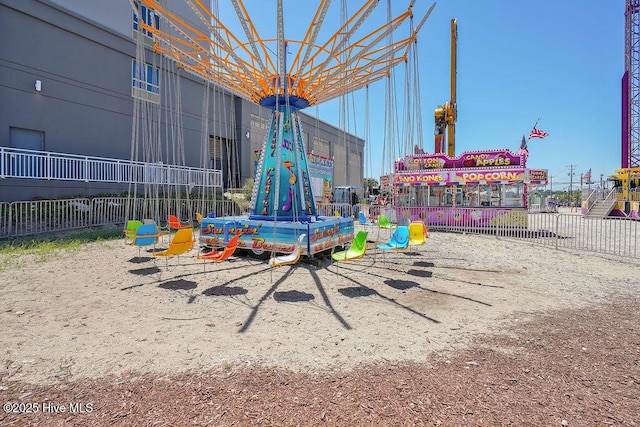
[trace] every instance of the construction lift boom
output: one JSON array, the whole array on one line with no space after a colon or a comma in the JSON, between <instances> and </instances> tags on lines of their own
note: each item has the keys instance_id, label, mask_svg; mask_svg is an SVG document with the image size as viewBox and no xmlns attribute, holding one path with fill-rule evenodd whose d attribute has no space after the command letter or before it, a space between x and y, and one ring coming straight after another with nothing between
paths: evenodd
<instances>
[{"instance_id":1,"label":"construction lift boom","mask_svg":"<svg viewBox=\"0 0 640 427\"><path fill-rule=\"evenodd\" d=\"M443 105L439 105L434 111L435 127L435 144L434 153L444 153L445 145L445 129L446 133L447 156L451 157L455 157L455 123L457 119L456 91L457 65L457 20L452 18L451 23L450 84L450 100Z\"/></svg>"}]
</instances>

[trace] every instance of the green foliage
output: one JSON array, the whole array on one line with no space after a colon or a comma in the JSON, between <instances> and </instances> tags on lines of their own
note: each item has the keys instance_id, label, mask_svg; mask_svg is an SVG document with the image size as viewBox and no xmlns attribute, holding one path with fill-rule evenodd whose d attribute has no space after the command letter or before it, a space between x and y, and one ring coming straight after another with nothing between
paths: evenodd
<instances>
[{"instance_id":1,"label":"green foliage","mask_svg":"<svg viewBox=\"0 0 640 427\"><path fill-rule=\"evenodd\" d=\"M379 182L374 178L364 178L364 184L365 188L374 188L379 186Z\"/></svg>"},{"instance_id":2,"label":"green foliage","mask_svg":"<svg viewBox=\"0 0 640 427\"><path fill-rule=\"evenodd\" d=\"M39 236L9 241L0 242L0 272L10 267L14 267L22 265L20 259L15 255L32 255L37 257L35 262L44 262L51 259L52 255L61 252L71 252L79 250L84 244L92 242L97 242L119 238L122 238L123 234L122 230L118 228L104 228L64 234Z\"/></svg>"},{"instance_id":3,"label":"green foliage","mask_svg":"<svg viewBox=\"0 0 640 427\"><path fill-rule=\"evenodd\" d=\"M379 185L378 181L374 178L364 178L363 185L365 194L368 194L368 190L373 188L377 188Z\"/></svg>"},{"instance_id":4,"label":"green foliage","mask_svg":"<svg viewBox=\"0 0 640 427\"><path fill-rule=\"evenodd\" d=\"M254 179L252 178L246 178L244 182L242 189L242 193L244 196L245 200L250 201L251 199L254 183Z\"/></svg>"}]
</instances>

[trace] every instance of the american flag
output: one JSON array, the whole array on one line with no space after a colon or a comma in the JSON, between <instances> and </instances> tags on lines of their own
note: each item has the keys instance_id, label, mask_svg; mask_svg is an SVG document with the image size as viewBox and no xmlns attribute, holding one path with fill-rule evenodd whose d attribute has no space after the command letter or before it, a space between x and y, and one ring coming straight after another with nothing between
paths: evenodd
<instances>
[{"instance_id":1,"label":"american flag","mask_svg":"<svg viewBox=\"0 0 640 427\"><path fill-rule=\"evenodd\" d=\"M542 130L541 130L538 129L534 126L529 136L529 139L536 138L543 138L548 136L548 133Z\"/></svg>"},{"instance_id":2,"label":"american flag","mask_svg":"<svg viewBox=\"0 0 640 427\"><path fill-rule=\"evenodd\" d=\"M591 169L588 170L582 177L585 183L590 183L591 179Z\"/></svg>"}]
</instances>

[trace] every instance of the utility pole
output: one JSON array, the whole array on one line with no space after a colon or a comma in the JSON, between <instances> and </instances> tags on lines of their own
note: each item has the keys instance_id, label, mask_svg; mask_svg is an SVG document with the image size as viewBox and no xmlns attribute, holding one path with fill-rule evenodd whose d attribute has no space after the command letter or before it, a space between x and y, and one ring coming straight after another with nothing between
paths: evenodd
<instances>
[{"instance_id":1,"label":"utility pole","mask_svg":"<svg viewBox=\"0 0 640 427\"><path fill-rule=\"evenodd\" d=\"M569 193L569 202L571 207L573 207L572 196L573 177L574 173L574 168L578 165L569 165L570 170L569 174L568 174L570 178Z\"/></svg>"}]
</instances>

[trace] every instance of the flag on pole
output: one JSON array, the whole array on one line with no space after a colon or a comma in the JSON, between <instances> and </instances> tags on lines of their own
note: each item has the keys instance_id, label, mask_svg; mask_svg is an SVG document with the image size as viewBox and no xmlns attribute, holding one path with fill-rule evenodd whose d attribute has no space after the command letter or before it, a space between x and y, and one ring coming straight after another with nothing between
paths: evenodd
<instances>
[{"instance_id":1,"label":"flag on pole","mask_svg":"<svg viewBox=\"0 0 640 427\"><path fill-rule=\"evenodd\" d=\"M519 151L523 151L528 153L527 141L525 138L524 134L523 133L521 143L519 149Z\"/></svg>"},{"instance_id":2,"label":"flag on pole","mask_svg":"<svg viewBox=\"0 0 640 427\"><path fill-rule=\"evenodd\" d=\"M591 179L591 167L582 177L583 179L587 184L590 183Z\"/></svg>"},{"instance_id":3,"label":"flag on pole","mask_svg":"<svg viewBox=\"0 0 640 427\"><path fill-rule=\"evenodd\" d=\"M538 129L534 126L529 136L529 139L536 138L543 138L548 136L548 133L542 130Z\"/></svg>"}]
</instances>

